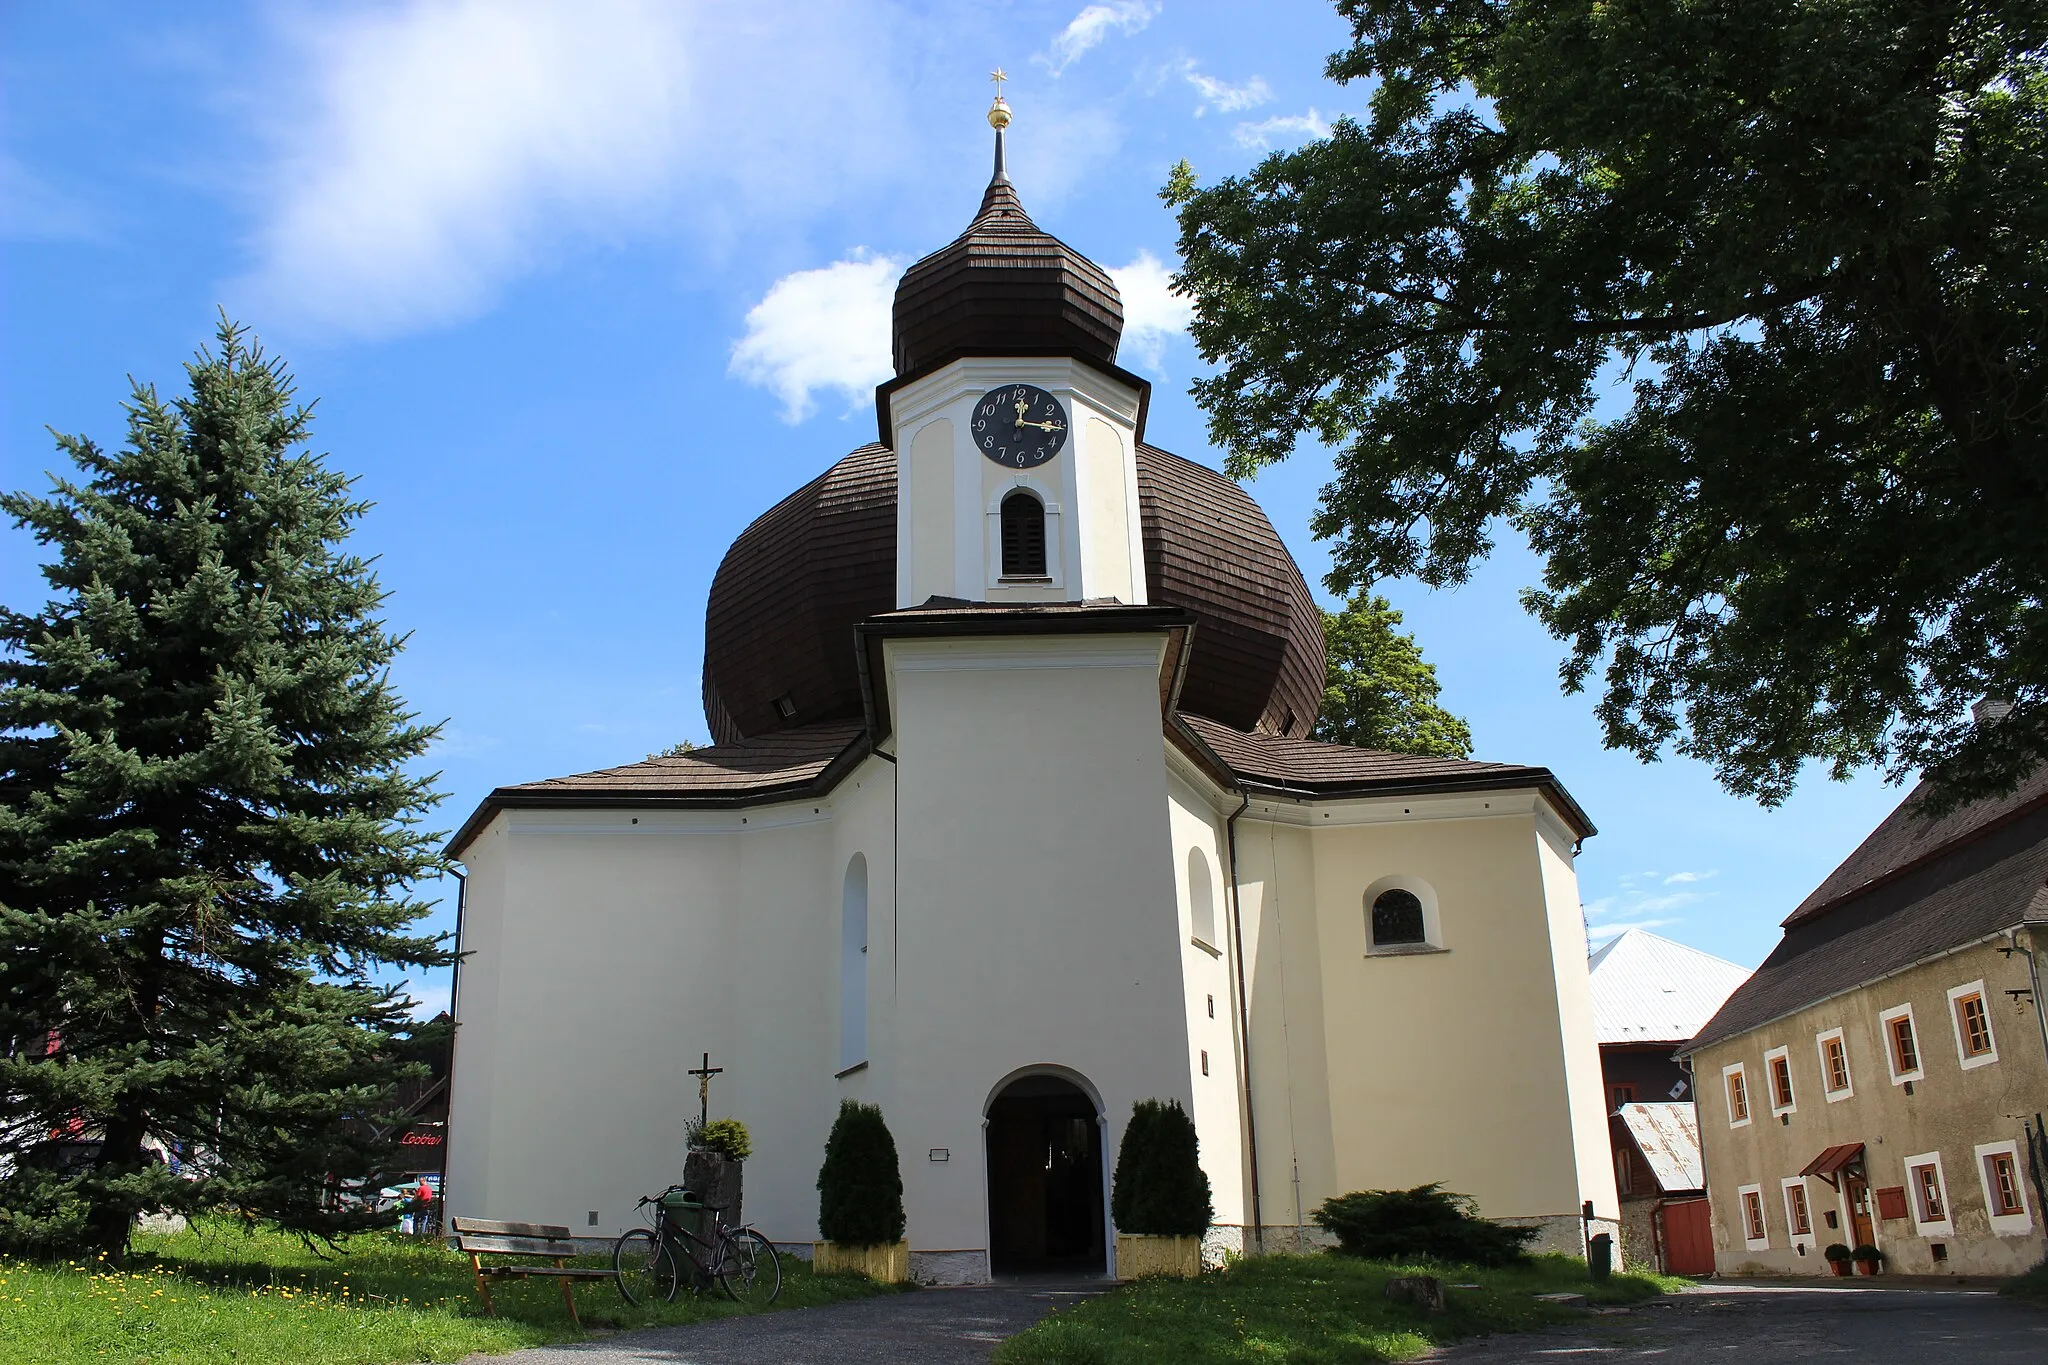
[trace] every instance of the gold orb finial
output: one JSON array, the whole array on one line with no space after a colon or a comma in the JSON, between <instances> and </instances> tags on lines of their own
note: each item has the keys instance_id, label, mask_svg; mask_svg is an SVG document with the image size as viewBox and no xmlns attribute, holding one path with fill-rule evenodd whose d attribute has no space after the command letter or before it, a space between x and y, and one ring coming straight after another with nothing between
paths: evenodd
<instances>
[{"instance_id":1,"label":"gold orb finial","mask_svg":"<svg viewBox=\"0 0 2048 1365\"><path fill-rule=\"evenodd\" d=\"M1003 83L1009 78L1004 70L999 67L990 73L990 79L995 83L996 93L987 115L988 123L999 132L1008 127L1012 117L1011 110L1002 93Z\"/></svg>"}]
</instances>

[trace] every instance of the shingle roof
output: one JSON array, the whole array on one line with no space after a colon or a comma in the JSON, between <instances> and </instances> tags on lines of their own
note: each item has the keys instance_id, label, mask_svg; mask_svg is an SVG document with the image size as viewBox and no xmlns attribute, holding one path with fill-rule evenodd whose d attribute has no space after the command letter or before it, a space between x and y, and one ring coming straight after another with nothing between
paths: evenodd
<instances>
[{"instance_id":1,"label":"shingle roof","mask_svg":"<svg viewBox=\"0 0 2048 1365\"><path fill-rule=\"evenodd\" d=\"M1629 929L1591 955L1588 963L1597 1043L1681 1043L1692 1038L1750 974L1750 969L1641 929Z\"/></svg>"},{"instance_id":2,"label":"shingle roof","mask_svg":"<svg viewBox=\"0 0 2048 1365\"><path fill-rule=\"evenodd\" d=\"M1689 1050L1735 1036L1955 947L1980 940L2027 920L2048 884L2048 806L2036 804L2011 818L1961 825L1967 831L1942 848L1864 884L1862 889L1837 899L1822 913L1795 916L1775 950L1688 1046Z\"/></svg>"},{"instance_id":3,"label":"shingle roof","mask_svg":"<svg viewBox=\"0 0 2048 1365\"><path fill-rule=\"evenodd\" d=\"M1396 753L1265 734L1248 734L1201 716L1183 713L1179 720L1236 778L1286 794L1312 798L1358 794L1495 790L1536 787L1547 792L1560 813L1583 839L1596 831L1584 813L1547 768Z\"/></svg>"},{"instance_id":4,"label":"shingle roof","mask_svg":"<svg viewBox=\"0 0 2048 1365\"><path fill-rule=\"evenodd\" d=\"M1669 1102L1631 1102L1620 1106L1616 1113L1649 1166L1662 1191L1667 1194L1706 1188L1695 1106L1691 1101Z\"/></svg>"}]
</instances>

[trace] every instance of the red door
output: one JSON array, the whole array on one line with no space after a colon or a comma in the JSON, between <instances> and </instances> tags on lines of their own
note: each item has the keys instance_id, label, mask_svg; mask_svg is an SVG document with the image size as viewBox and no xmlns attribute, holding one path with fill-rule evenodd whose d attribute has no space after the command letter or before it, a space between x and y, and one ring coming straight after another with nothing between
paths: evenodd
<instances>
[{"instance_id":1,"label":"red door","mask_svg":"<svg viewBox=\"0 0 2048 1365\"><path fill-rule=\"evenodd\" d=\"M1709 1206L1706 1198L1663 1204L1658 1213L1662 1226L1662 1244L1665 1249L1665 1274L1696 1276L1713 1274L1715 1268L1709 1218Z\"/></svg>"}]
</instances>

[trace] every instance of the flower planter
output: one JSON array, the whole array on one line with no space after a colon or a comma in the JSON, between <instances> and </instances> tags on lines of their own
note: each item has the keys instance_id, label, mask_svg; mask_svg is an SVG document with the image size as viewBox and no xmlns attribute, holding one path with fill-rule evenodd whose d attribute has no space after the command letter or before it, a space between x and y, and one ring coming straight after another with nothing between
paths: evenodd
<instances>
[{"instance_id":1,"label":"flower planter","mask_svg":"<svg viewBox=\"0 0 2048 1365\"><path fill-rule=\"evenodd\" d=\"M1859 1260L1855 1262L1857 1274L1865 1276L1873 1276L1880 1273L1881 1263L1873 1260Z\"/></svg>"},{"instance_id":2,"label":"flower planter","mask_svg":"<svg viewBox=\"0 0 2048 1365\"><path fill-rule=\"evenodd\" d=\"M1849 1277L1852 1272L1852 1263L1848 1260L1831 1260L1829 1263L1832 1274L1837 1277Z\"/></svg>"},{"instance_id":3,"label":"flower planter","mask_svg":"<svg viewBox=\"0 0 2048 1365\"><path fill-rule=\"evenodd\" d=\"M826 1241L813 1243L812 1269L818 1273L860 1273L880 1283L905 1283L909 1277L907 1241L866 1246L852 1246Z\"/></svg>"},{"instance_id":4,"label":"flower planter","mask_svg":"<svg viewBox=\"0 0 2048 1365\"><path fill-rule=\"evenodd\" d=\"M1116 1240L1116 1274L1118 1279L1129 1280L1157 1276L1189 1278L1199 1276L1202 1269L1202 1237L1189 1235L1171 1236L1118 1233Z\"/></svg>"}]
</instances>

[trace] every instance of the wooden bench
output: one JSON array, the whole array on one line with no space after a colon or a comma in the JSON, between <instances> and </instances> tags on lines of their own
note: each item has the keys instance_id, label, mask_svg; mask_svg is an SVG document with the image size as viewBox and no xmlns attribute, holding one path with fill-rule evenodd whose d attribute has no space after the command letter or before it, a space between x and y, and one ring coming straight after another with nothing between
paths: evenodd
<instances>
[{"instance_id":1,"label":"wooden bench","mask_svg":"<svg viewBox=\"0 0 2048 1365\"><path fill-rule=\"evenodd\" d=\"M490 1278L543 1276L558 1278L569 1315L580 1326L573 1299L571 1281L578 1279L617 1279L612 1269L568 1266L567 1260L580 1254L566 1226L456 1218L451 1223L457 1249L471 1258L478 1293L488 1315L496 1316L488 1282ZM485 1256L522 1257L552 1260L552 1264L484 1262Z\"/></svg>"}]
</instances>

